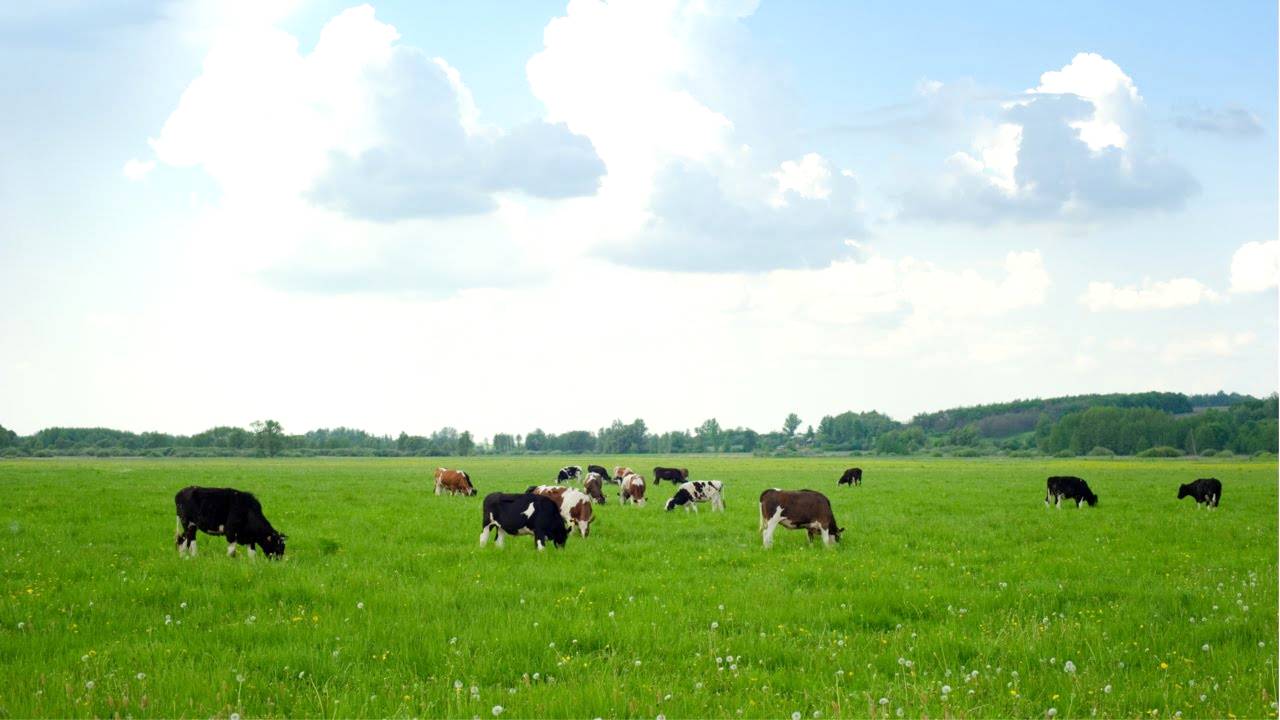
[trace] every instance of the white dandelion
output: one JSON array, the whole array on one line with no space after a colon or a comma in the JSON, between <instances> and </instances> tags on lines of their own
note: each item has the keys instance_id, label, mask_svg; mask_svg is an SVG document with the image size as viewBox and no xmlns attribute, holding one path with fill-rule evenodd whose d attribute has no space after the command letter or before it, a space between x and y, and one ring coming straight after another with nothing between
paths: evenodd
<instances>
[{"instance_id":1,"label":"white dandelion","mask_svg":"<svg viewBox=\"0 0 1280 720\"><path fill-rule=\"evenodd\" d=\"M1209 652L1210 650L1210 645L1206 643L1206 644L1202 645L1201 650L1205 652Z\"/></svg>"},{"instance_id":2,"label":"white dandelion","mask_svg":"<svg viewBox=\"0 0 1280 720\"><path fill-rule=\"evenodd\" d=\"M146 676L145 673L140 672L135 675L136 679L140 681L145 680Z\"/></svg>"},{"instance_id":3,"label":"white dandelion","mask_svg":"<svg viewBox=\"0 0 1280 720\"><path fill-rule=\"evenodd\" d=\"M1064 662L1063 669L1066 673L1070 674L1074 674L1076 671L1076 666L1072 661L1068 660Z\"/></svg>"},{"instance_id":4,"label":"white dandelion","mask_svg":"<svg viewBox=\"0 0 1280 720\"><path fill-rule=\"evenodd\" d=\"M1051 718L1057 716L1057 709L1050 707L1047 712L1047 717Z\"/></svg>"},{"instance_id":5,"label":"white dandelion","mask_svg":"<svg viewBox=\"0 0 1280 720\"><path fill-rule=\"evenodd\" d=\"M455 690L461 690L463 686L463 682L460 680L455 680L453 684Z\"/></svg>"},{"instance_id":6,"label":"white dandelion","mask_svg":"<svg viewBox=\"0 0 1280 720\"><path fill-rule=\"evenodd\" d=\"M796 711L791 714L791 719L794 720L801 720L802 716L802 712Z\"/></svg>"},{"instance_id":7,"label":"white dandelion","mask_svg":"<svg viewBox=\"0 0 1280 720\"><path fill-rule=\"evenodd\" d=\"M240 715L237 713L231 713L229 716L228 720L240 720Z\"/></svg>"},{"instance_id":8,"label":"white dandelion","mask_svg":"<svg viewBox=\"0 0 1280 720\"><path fill-rule=\"evenodd\" d=\"M95 682L92 680L90 680L85 683L85 686L87 690L92 690L95 686Z\"/></svg>"},{"instance_id":9,"label":"white dandelion","mask_svg":"<svg viewBox=\"0 0 1280 720\"><path fill-rule=\"evenodd\" d=\"M504 711L504 707L500 705L494 705L491 711L493 716L496 717L500 716Z\"/></svg>"},{"instance_id":10,"label":"white dandelion","mask_svg":"<svg viewBox=\"0 0 1280 720\"><path fill-rule=\"evenodd\" d=\"M357 602L356 606L358 610L363 610L365 606L363 602L364 601L361 601Z\"/></svg>"},{"instance_id":11,"label":"white dandelion","mask_svg":"<svg viewBox=\"0 0 1280 720\"><path fill-rule=\"evenodd\" d=\"M1112 691L1112 685L1108 684L1104 686L1103 691L1106 694L1110 694Z\"/></svg>"}]
</instances>

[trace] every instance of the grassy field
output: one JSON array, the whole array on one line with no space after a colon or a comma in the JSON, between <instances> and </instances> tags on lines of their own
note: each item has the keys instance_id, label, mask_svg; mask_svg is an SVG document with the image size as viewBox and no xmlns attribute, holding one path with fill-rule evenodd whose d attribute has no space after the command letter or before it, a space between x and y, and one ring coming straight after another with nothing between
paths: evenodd
<instances>
[{"instance_id":1,"label":"grassy field","mask_svg":"<svg viewBox=\"0 0 1280 720\"><path fill-rule=\"evenodd\" d=\"M505 549L479 548L480 498L435 497L430 473L437 464L466 468L483 494L546 481L567 461L629 464L646 474L663 458L552 458L394 460L69 460L0 462L0 716L263 717L276 716L735 717L1274 717L1277 685L1277 467L1274 460L965 460L678 458L697 478L725 480L727 513L664 513L668 484L653 488L647 507L618 507L615 486L588 539L573 537L564 551L534 552L530 537L512 538ZM285 562L226 558L224 540L200 536L200 557L183 561L174 550L173 493L189 483L255 491L274 525L291 536ZM804 532L779 530L773 550L761 549L756 498L772 486L824 490L847 534L837 548L809 547ZM1044 509L1044 477L1079 473L1102 498L1096 509ZM1224 481L1223 507L1209 513L1176 498L1177 483L1208 475ZM865 468L863 488L836 487L835 479L848 463Z\"/></svg>"}]
</instances>

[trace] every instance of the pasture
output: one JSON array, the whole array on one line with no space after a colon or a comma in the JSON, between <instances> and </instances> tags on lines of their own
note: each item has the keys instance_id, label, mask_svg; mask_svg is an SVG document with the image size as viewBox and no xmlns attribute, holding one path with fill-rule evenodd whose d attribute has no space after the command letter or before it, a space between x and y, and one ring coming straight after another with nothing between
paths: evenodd
<instances>
[{"instance_id":1,"label":"pasture","mask_svg":"<svg viewBox=\"0 0 1280 720\"><path fill-rule=\"evenodd\" d=\"M1277 467L1275 461L661 457L600 457L257 460L37 460L0 462L0 717L658 717L1176 717L1275 717L1277 677ZM521 491L569 463L627 464L648 477L654 464L688 466L693 479L723 479L727 513L662 511L674 487L650 483L646 507L619 507L613 485L589 537L537 554L529 537L510 537L504 549L478 547L481 498L494 490ZM174 492L189 483L254 491L272 523L290 537L284 562L226 558L224 540L200 535L198 559L180 559L174 549ZM756 497L771 487L819 489L830 497L845 539L836 547L809 546L804 532L779 529L772 551L761 549ZM1078 473L1101 496L1097 508L1044 509L1045 476ZM1210 475L1224 481L1222 507L1210 512L1176 499L1178 483ZM433 495L431 475L437 464L468 469L480 495L474 498ZM851 464L866 469L862 488L835 487L840 471Z\"/></svg>"}]
</instances>

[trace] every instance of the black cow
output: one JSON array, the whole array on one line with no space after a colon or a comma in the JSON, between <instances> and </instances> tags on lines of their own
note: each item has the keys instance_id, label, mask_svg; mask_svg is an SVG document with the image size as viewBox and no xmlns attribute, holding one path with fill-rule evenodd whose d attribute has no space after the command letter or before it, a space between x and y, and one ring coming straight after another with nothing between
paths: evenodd
<instances>
[{"instance_id":1,"label":"black cow","mask_svg":"<svg viewBox=\"0 0 1280 720\"><path fill-rule=\"evenodd\" d=\"M688 479L689 472L687 468L678 468L656 467L652 470L656 486L662 480L667 480L674 483L682 483Z\"/></svg>"},{"instance_id":2,"label":"black cow","mask_svg":"<svg viewBox=\"0 0 1280 720\"><path fill-rule=\"evenodd\" d=\"M606 482L611 480L611 476L609 472L605 467L595 464L589 464L587 467L587 473L598 473Z\"/></svg>"},{"instance_id":3,"label":"black cow","mask_svg":"<svg viewBox=\"0 0 1280 720\"><path fill-rule=\"evenodd\" d=\"M1178 496L1179 500L1189 496L1193 497L1198 505L1202 505L1207 508L1213 508L1219 505L1222 489L1221 482L1215 478L1200 478L1191 483L1180 485Z\"/></svg>"},{"instance_id":4,"label":"black cow","mask_svg":"<svg viewBox=\"0 0 1280 720\"><path fill-rule=\"evenodd\" d=\"M838 481L838 485L847 485L860 486L862 481L862 469L857 467L846 469Z\"/></svg>"},{"instance_id":5,"label":"black cow","mask_svg":"<svg viewBox=\"0 0 1280 720\"><path fill-rule=\"evenodd\" d=\"M246 545L251 558L257 545L268 557L280 557L284 555L287 536L275 530L263 514L259 501L250 493L228 488L208 488L189 486L179 491L175 496L177 520L177 533L174 539L180 555L197 556L197 530L213 535L224 535L228 541L228 556L234 556L238 545Z\"/></svg>"},{"instance_id":6,"label":"black cow","mask_svg":"<svg viewBox=\"0 0 1280 720\"><path fill-rule=\"evenodd\" d=\"M557 476L557 482L564 482L572 480L577 480L580 476L582 472L582 468L579 466L567 466L560 469Z\"/></svg>"},{"instance_id":7,"label":"black cow","mask_svg":"<svg viewBox=\"0 0 1280 720\"><path fill-rule=\"evenodd\" d=\"M1047 508L1052 498L1055 502L1056 506L1060 509L1063 498L1075 501L1078 509L1082 501L1086 502L1090 506L1095 506L1098 501L1098 496L1092 492L1087 483L1083 479L1073 476L1049 476L1047 480L1045 503Z\"/></svg>"},{"instance_id":8,"label":"black cow","mask_svg":"<svg viewBox=\"0 0 1280 720\"><path fill-rule=\"evenodd\" d=\"M547 538L557 547L564 548L569 533L556 502L546 497L532 493L514 494L495 492L486 496L483 502L482 532L479 539L480 545L486 546L491 530L497 530L495 545L503 547L505 535L529 534L534 536L535 544L538 550L544 550Z\"/></svg>"}]
</instances>

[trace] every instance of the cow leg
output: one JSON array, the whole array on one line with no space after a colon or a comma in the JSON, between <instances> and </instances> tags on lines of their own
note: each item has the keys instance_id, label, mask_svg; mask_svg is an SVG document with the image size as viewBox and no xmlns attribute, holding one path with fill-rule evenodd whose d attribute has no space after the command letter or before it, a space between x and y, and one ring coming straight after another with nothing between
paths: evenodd
<instances>
[{"instance_id":1,"label":"cow leg","mask_svg":"<svg viewBox=\"0 0 1280 720\"><path fill-rule=\"evenodd\" d=\"M482 526L482 531L479 538L479 545L482 547L486 546L489 539L491 529L491 525L487 523Z\"/></svg>"},{"instance_id":2,"label":"cow leg","mask_svg":"<svg viewBox=\"0 0 1280 720\"><path fill-rule=\"evenodd\" d=\"M499 548L504 548L504 539L506 535L505 531L503 530L501 526L497 526L497 533L495 542L495 546Z\"/></svg>"},{"instance_id":3,"label":"cow leg","mask_svg":"<svg viewBox=\"0 0 1280 720\"><path fill-rule=\"evenodd\" d=\"M185 535L183 531L182 522L180 517L176 517L175 544L180 556L185 554L185 544L183 541Z\"/></svg>"},{"instance_id":4,"label":"cow leg","mask_svg":"<svg viewBox=\"0 0 1280 720\"><path fill-rule=\"evenodd\" d=\"M234 559L236 551L237 543L233 541L228 543L227 556Z\"/></svg>"},{"instance_id":5,"label":"cow leg","mask_svg":"<svg viewBox=\"0 0 1280 720\"><path fill-rule=\"evenodd\" d=\"M1050 506L1050 501L1051 495L1047 489L1045 497L1044 502L1046 509Z\"/></svg>"},{"instance_id":6,"label":"cow leg","mask_svg":"<svg viewBox=\"0 0 1280 720\"><path fill-rule=\"evenodd\" d=\"M190 536L195 534L192 531L188 536L189 538L187 543L189 556L193 558L197 556L197 542L195 538Z\"/></svg>"},{"instance_id":7,"label":"cow leg","mask_svg":"<svg viewBox=\"0 0 1280 720\"><path fill-rule=\"evenodd\" d=\"M820 531L821 533L822 539L824 546L829 546L833 544L834 539L826 527L822 527Z\"/></svg>"},{"instance_id":8,"label":"cow leg","mask_svg":"<svg viewBox=\"0 0 1280 720\"><path fill-rule=\"evenodd\" d=\"M440 497L442 490L441 486L439 482L438 481L435 485L435 495Z\"/></svg>"},{"instance_id":9,"label":"cow leg","mask_svg":"<svg viewBox=\"0 0 1280 720\"><path fill-rule=\"evenodd\" d=\"M255 548L253 544L248 544L247 549L248 557L252 560L256 558Z\"/></svg>"},{"instance_id":10,"label":"cow leg","mask_svg":"<svg viewBox=\"0 0 1280 720\"><path fill-rule=\"evenodd\" d=\"M1063 496L1062 494L1056 494L1055 507L1060 510L1062 502Z\"/></svg>"},{"instance_id":11,"label":"cow leg","mask_svg":"<svg viewBox=\"0 0 1280 720\"><path fill-rule=\"evenodd\" d=\"M535 546L538 551L541 551L545 550L545 537L541 531L536 531L534 535Z\"/></svg>"},{"instance_id":12,"label":"cow leg","mask_svg":"<svg viewBox=\"0 0 1280 720\"><path fill-rule=\"evenodd\" d=\"M763 529L762 536L763 544L765 548L771 548L773 543L773 535L779 522L780 524L782 513L782 508L778 507L773 516L768 520Z\"/></svg>"}]
</instances>

